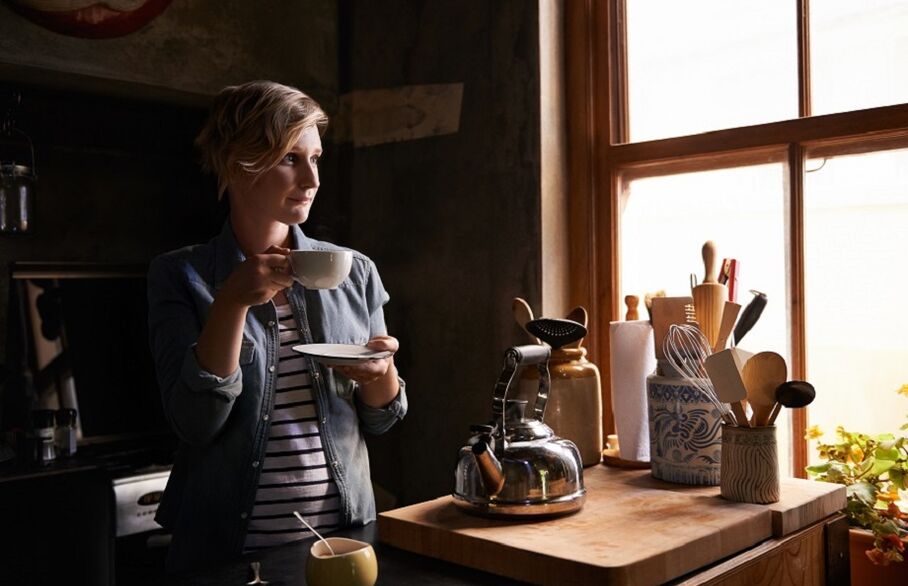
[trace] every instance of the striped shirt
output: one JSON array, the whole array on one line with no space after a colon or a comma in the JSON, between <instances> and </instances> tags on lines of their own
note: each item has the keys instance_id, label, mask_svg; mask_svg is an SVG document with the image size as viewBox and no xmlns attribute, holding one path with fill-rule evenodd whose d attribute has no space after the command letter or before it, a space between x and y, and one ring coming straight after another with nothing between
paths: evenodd
<instances>
[{"instance_id":1,"label":"striped shirt","mask_svg":"<svg viewBox=\"0 0 908 586\"><path fill-rule=\"evenodd\" d=\"M315 529L337 528L340 521L340 504L337 486L330 474L319 434L318 415L307 364L304 358L290 349L300 342L297 323L287 304L277 306L280 345L274 403L268 440L253 509L249 519L245 544L245 551L274 546L310 537L310 533L292 513L297 510Z\"/></svg>"}]
</instances>

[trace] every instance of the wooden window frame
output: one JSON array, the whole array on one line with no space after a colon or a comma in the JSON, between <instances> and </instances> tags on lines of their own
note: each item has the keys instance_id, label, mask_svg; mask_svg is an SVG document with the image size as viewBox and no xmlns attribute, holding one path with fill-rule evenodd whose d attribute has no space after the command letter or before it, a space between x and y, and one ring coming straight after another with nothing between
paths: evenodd
<instances>
[{"instance_id":1,"label":"wooden window frame","mask_svg":"<svg viewBox=\"0 0 908 586\"><path fill-rule=\"evenodd\" d=\"M587 306L593 318L587 340L592 358L607 371L609 363L609 322L619 318L618 247L618 190L627 178L707 170L760 162L780 162L785 165L786 231L787 268L789 272L790 368L793 378L804 378L807 372L804 307L803 210L804 161L809 157L835 156L908 147L908 103L819 116L810 116L809 0L793 0L797 21L799 117L795 119L635 143L626 142L628 128L625 5L624 0L567 0L565 7L565 40L569 178L569 213L571 236L569 251L571 303ZM805 410L793 411L793 472L801 477L808 462L807 443L803 438L808 424ZM603 377L603 425L607 433L615 432L608 375Z\"/></svg>"}]
</instances>

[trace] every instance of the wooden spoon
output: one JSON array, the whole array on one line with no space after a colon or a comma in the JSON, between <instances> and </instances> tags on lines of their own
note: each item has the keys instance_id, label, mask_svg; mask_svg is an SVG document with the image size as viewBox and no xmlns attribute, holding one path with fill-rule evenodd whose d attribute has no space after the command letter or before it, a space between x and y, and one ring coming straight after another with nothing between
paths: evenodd
<instances>
[{"instance_id":1,"label":"wooden spoon","mask_svg":"<svg viewBox=\"0 0 908 586\"><path fill-rule=\"evenodd\" d=\"M537 344L541 344L540 340L531 334L526 329L526 324L534 319L533 311L527 301L520 297L514 297L512 304L512 309L515 319L518 324L533 340Z\"/></svg>"},{"instance_id":2,"label":"wooden spoon","mask_svg":"<svg viewBox=\"0 0 908 586\"><path fill-rule=\"evenodd\" d=\"M744 384L747 391L747 398L753 410L753 416L752 421L755 426L767 426L776 400L775 394L776 388L787 380L787 366L783 357L774 352L764 351L754 355L745 362L742 373Z\"/></svg>"},{"instance_id":3,"label":"wooden spoon","mask_svg":"<svg viewBox=\"0 0 908 586\"><path fill-rule=\"evenodd\" d=\"M578 306L574 308L567 314L566 319L579 323L588 329L588 311L582 306ZM584 338L580 338L579 340L570 343L565 346L567 348L580 348Z\"/></svg>"}]
</instances>

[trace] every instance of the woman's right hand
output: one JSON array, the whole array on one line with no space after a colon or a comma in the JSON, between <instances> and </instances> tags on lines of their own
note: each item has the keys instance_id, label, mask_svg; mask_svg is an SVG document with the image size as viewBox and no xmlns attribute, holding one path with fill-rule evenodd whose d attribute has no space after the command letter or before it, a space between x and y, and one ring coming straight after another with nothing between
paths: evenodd
<instances>
[{"instance_id":1,"label":"woman's right hand","mask_svg":"<svg viewBox=\"0 0 908 586\"><path fill-rule=\"evenodd\" d=\"M218 294L219 298L239 306L248 307L265 303L269 301L279 292L291 286L293 282L289 257L289 249L272 246L265 253L250 256L244 261L237 265Z\"/></svg>"}]
</instances>

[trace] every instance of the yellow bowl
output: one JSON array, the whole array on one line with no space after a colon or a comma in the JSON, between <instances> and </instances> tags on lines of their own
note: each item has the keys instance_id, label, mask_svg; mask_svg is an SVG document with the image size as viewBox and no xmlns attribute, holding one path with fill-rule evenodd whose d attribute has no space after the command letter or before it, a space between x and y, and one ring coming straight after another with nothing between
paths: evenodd
<instances>
[{"instance_id":1,"label":"yellow bowl","mask_svg":"<svg viewBox=\"0 0 908 586\"><path fill-rule=\"evenodd\" d=\"M339 537L330 537L326 539L334 552L333 556L322 541L316 541L311 547L306 569L306 581L311 586L373 586L377 580L378 570L377 558L371 545L365 542Z\"/></svg>"}]
</instances>

